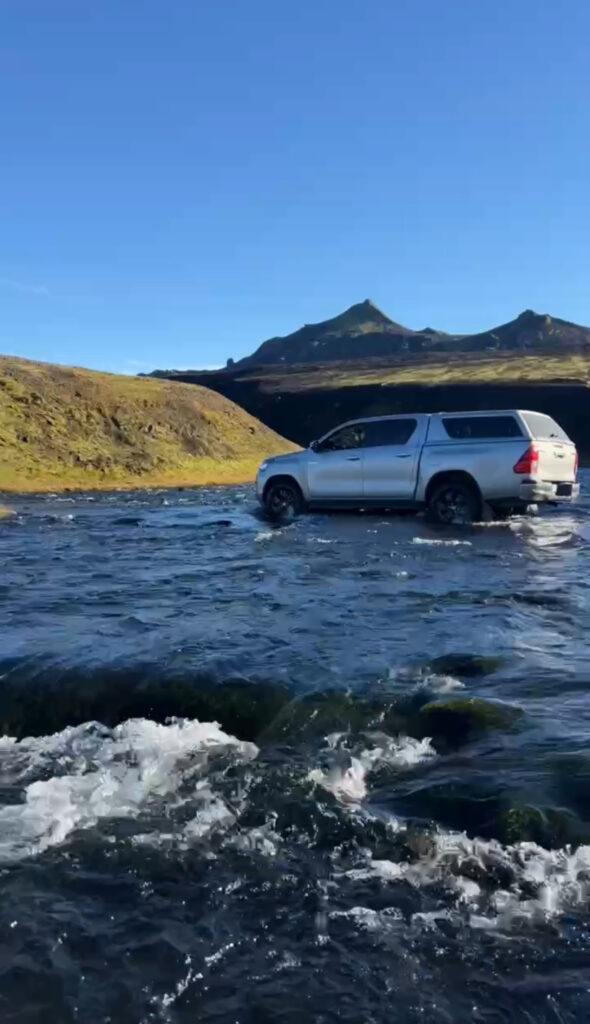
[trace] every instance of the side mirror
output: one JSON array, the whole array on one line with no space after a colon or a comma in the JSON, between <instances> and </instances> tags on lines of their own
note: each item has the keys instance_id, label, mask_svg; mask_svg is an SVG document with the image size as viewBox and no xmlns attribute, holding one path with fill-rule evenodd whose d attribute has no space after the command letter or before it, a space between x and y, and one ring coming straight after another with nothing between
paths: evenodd
<instances>
[{"instance_id":1,"label":"side mirror","mask_svg":"<svg viewBox=\"0 0 590 1024\"><path fill-rule=\"evenodd\" d=\"M319 442L318 440L314 440L309 444L309 449L314 452L318 451L319 447Z\"/></svg>"}]
</instances>

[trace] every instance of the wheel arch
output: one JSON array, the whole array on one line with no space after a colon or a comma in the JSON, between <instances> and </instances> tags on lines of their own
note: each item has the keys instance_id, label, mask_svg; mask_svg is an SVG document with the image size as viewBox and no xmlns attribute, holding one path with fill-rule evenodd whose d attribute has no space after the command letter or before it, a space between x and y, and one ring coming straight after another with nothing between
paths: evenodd
<instances>
[{"instance_id":1,"label":"wheel arch","mask_svg":"<svg viewBox=\"0 0 590 1024\"><path fill-rule=\"evenodd\" d=\"M277 473L269 478L265 483L262 495L263 502L265 501L270 487L279 483L288 484L296 487L300 494L302 502L304 501L304 494L300 483L293 474L283 473Z\"/></svg>"},{"instance_id":2,"label":"wheel arch","mask_svg":"<svg viewBox=\"0 0 590 1024\"><path fill-rule=\"evenodd\" d=\"M464 470L450 470L446 469L438 472L433 475L428 482L425 491L425 504L428 506L435 490L441 483L454 481L463 483L473 489L482 505L484 500L480 487L475 478L468 472Z\"/></svg>"}]
</instances>

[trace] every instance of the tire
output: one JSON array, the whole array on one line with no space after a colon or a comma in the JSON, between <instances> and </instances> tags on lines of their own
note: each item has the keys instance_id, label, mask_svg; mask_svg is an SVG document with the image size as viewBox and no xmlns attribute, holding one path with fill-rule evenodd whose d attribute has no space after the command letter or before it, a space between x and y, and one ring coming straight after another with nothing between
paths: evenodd
<instances>
[{"instance_id":1,"label":"tire","mask_svg":"<svg viewBox=\"0 0 590 1024\"><path fill-rule=\"evenodd\" d=\"M274 521L291 521L303 512L303 498L300 488L295 482L288 479L278 479L270 482L266 489L264 497L264 505L268 518Z\"/></svg>"},{"instance_id":2,"label":"tire","mask_svg":"<svg viewBox=\"0 0 590 1024\"><path fill-rule=\"evenodd\" d=\"M429 500L428 507L429 517L435 522L447 525L466 525L480 520L482 512L482 501L476 489L463 480L450 477L436 485Z\"/></svg>"}]
</instances>

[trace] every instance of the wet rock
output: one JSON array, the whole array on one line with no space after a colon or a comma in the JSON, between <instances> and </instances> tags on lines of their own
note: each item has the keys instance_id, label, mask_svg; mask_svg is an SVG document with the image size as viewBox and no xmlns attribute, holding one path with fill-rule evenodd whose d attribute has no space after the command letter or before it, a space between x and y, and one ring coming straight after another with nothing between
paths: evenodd
<instances>
[{"instance_id":1,"label":"wet rock","mask_svg":"<svg viewBox=\"0 0 590 1024\"><path fill-rule=\"evenodd\" d=\"M427 703L420 710L418 717L418 725L422 735L431 737L435 746L457 747L489 731L510 729L523 715L522 710L515 706L474 697L454 697L444 700Z\"/></svg>"},{"instance_id":2,"label":"wet rock","mask_svg":"<svg viewBox=\"0 0 590 1024\"><path fill-rule=\"evenodd\" d=\"M0 505L0 520L13 518L17 514L14 510L6 506Z\"/></svg>"},{"instance_id":3,"label":"wet rock","mask_svg":"<svg viewBox=\"0 0 590 1024\"><path fill-rule=\"evenodd\" d=\"M465 677L478 677L493 673L503 665L504 660L501 656L485 655L478 655L467 653L450 653L434 659L431 663L432 670L438 674Z\"/></svg>"},{"instance_id":4,"label":"wet rock","mask_svg":"<svg viewBox=\"0 0 590 1024\"><path fill-rule=\"evenodd\" d=\"M431 858L435 856L437 851L435 835L433 831L426 831L423 826L421 829L410 823L405 834L405 845L410 854L417 859Z\"/></svg>"},{"instance_id":5,"label":"wet rock","mask_svg":"<svg viewBox=\"0 0 590 1024\"><path fill-rule=\"evenodd\" d=\"M375 724L382 711L380 704L353 695L346 691L338 690L330 690L310 694L298 699L289 701L264 731L264 739L269 740L322 736L331 733L361 730Z\"/></svg>"},{"instance_id":6,"label":"wet rock","mask_svg":"<svg viewBox=\"0 0 590 1024\"><path fill-rule=\"evenodd\" d=\"M521 842L534 842L548 849L560 849L568 845L576 846L588 842L590 831L588 825L581 821L573 814L565 809L551 807L545 808L515 803L500 816L499 827L499 835L502 841L509 844L515 844Z\"/></svg>"}]
</instances>

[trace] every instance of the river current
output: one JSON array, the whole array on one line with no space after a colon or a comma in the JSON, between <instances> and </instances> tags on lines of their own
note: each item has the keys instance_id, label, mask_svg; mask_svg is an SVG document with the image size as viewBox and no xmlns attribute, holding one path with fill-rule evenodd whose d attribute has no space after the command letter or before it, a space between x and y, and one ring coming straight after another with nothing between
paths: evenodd
<instances>
[{"instance_id":1,"label":"river current","mask_svg":"<svg viewBox=\"0 0 590 1024\"><path fill-rule=\"evenodd\" d=\"M582 472L583 498L572 507L461 530L436 528L413 516L312 515L280 528L263 521L249 487L6 498L16 515L0 520L0 1015L3 1024L152 1024L252 1024L518 1021L559 1024L590 1019L590 477Z\"/></svg>"}]
</instances>

